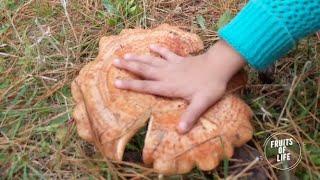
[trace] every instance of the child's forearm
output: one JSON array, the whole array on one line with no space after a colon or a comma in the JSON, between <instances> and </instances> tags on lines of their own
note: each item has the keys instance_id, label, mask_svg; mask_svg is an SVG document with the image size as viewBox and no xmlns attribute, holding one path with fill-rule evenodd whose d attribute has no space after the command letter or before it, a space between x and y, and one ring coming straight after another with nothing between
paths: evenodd
<instances>
[{"instance_id":1,"label":"child's forearm","mask_svg":"<svg viewBox=\"0 0 320 180\"><path fill-rule=\"evenodd\" d=\"M219 36L230 44L236 51L240 53L251 66L258 69L263 69L288 52L294 45L296 41L313 32L315 32L320 29L320 0L301 0L297 1L291 0L284 0L280 1L270 0L251 0L228 25L219 30Z\"/></svg>"}]
</instances>

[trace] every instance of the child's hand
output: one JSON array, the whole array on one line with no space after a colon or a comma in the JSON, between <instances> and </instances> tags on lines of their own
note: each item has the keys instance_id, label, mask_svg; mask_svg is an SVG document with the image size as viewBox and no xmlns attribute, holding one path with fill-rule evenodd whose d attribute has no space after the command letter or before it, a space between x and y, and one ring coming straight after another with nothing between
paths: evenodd
<instances>
[{"instance_id":1,"label":"child's hand","mask_svg":"<svg viewBox=\"0 0 320 180\"><path fill-rule=\"evenodd\" d=\"M146 93L169 97L179 97L185 99L189 102L189 106L182 116L178 127L179 133L185 133L189 131L192 126L206 109L211 106L222 97L225 92L228 81L245 63L239 54L234 51L225 41L219 41L205 53L201 55L190 57L182 57L177 55L165 48L153 44L149 49L161 55L161 58L150 56L138 56L130 54L125 55L124 60L115 59L114 65L119 68L127 70L143 77L146 80L116 80L115 84L117 88L126 89Z\"/></svg>"}]
</instances>

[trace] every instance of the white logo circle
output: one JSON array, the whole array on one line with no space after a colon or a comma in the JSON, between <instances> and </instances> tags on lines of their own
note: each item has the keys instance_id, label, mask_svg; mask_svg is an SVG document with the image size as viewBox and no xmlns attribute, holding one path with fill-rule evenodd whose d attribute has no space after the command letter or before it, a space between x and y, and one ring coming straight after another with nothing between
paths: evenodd
<instances>
[{"instance_id":1,"label":"white logo circle","mask_svg":"<svg viewBox=\"0 0 320 180\"><path fill-rule=\"evenodd\" d=\"M274 168L281 170L290 170L294 168L300 163L301 159L301 146L299 142L293 135L286 133L274 133L268 137L264 143L264 155L267 162Z\"/></svg>"}]
</instances>

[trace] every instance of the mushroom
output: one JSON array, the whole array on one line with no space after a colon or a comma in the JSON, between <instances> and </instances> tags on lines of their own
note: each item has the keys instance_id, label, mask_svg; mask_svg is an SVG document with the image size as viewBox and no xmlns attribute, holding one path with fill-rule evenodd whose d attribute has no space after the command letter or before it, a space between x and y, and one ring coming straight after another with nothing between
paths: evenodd
<instances>
[{"instance_id":1,"label":"mushroom","mask_svg":"<svg viewBox=\"0 0 320 180\"><path fill-rule=\"evenodd\" d=\"M180 174L189 172L193 167L197 166L202 170L210 170L216 167L223 158L232 156L234 147L239 147L251 139L253 130L250 122L252 111L232 90L238 89L247 83L245 73L238 73L230 82L228 86L229 93L204 113L192 129L186 134L180 134L175 130L181 114L187 108L187 102L181 99L172 99L114 88L114 79L139 79L139 77L129 72L115 68L112 64L112 60L116 58L122 58L125 53L146 54L152 54L148 48L150 44L159 44L182 56L196 53L203 50L203 43L197 35L183 31L176 27L165 24L153 29L125 29L118 36L101 37L99 44L99 53L96 59L83 67L78 76L72 83L72 94L76 104L73 115L77 125L77 130L80 137L96 146L106 158L121 161L126 145L139 129L145 126L149 122L143 152L143 160L146 165L152 165L155 171L162 174Z\"/></svg>"}]
</instances>

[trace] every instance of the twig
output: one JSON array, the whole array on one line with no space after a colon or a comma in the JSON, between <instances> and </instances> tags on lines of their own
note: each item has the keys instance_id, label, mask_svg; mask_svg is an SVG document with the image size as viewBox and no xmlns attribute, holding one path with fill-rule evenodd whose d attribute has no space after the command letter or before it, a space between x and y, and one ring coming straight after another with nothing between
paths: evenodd
<instances>
[{"instance_id":1,"label":"twig","mask_svg":"<svg viewBox=\"0 0 320 180\"><path fill-rule=\"evenodd\" d=\"M225 179L229 180L238 179L240 177L248 170L253 166L259 161L259 157L256 157L251 163L238 174L236 176L232 176Z\"/></svg>"},{"instance_id":2,"label":"twig","mask_svg":"<svg viewBox=\"0 0 320 180\"><path fill-rule=\"evenodd\" d=\"M295 76L292 82L289 92L289 94L284 105L280 114L278 118L276 126L279 126L280 122L281 119L283 115L291 97L293 94L294 90L296 87L300 79L301 78L297 78L297 76Z\"/></svg>"},{"instance_id":3,"label":"twig","mask_svg":"<svg viewBox=\"0 0 320 180\"><path fill-rule=\"evenodd\" d=\"M73 25L70 19L69 14L67 10L67 0L61 0L61 3L64 9L65 14L68 22L70 26L73 33L74 37L75 38L77 43L78 43L78 39L75 32Z\"/></svg>"},{"instance_id":4,"label":"twig","mask_svg":"<svg viewBox=\"0 0 320 180\"><path fill-rule=\"evenodd\" d=\"M0 52L0 56L11 57L17 58L18 56L10 54L4 53L5 52Z\"/></svg>"}]
</instances>

